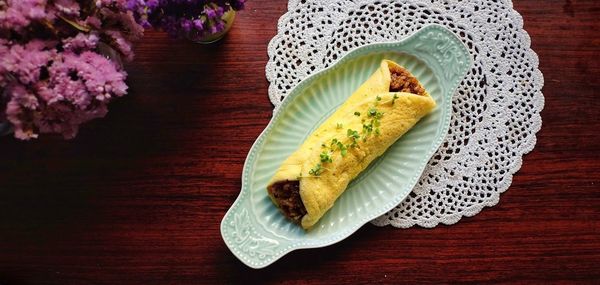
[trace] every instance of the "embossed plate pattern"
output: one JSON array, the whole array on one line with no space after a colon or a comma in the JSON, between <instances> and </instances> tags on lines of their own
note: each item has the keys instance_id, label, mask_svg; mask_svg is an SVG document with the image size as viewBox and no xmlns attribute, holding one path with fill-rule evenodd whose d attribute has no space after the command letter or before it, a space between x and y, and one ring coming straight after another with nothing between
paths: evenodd
<instances>
[{"instance_id":1,"label":"embossed plate pattern","mask_svg":"<svg viewBox=\"0 0 600 285\"><path fill-rule=\"evenodd\" d=\"M282 103L266 128L253 145L245 162L242 178L242 188L240 194L223 219L221 226L222 237L234 255L251 268L265 267L292 250L326 246L344 239L366 223L390 210L404 199L411 191L432 155L441 143L448 130L451 112L452 94L471 64L470 56L461 41L453 33L438 25L429 25L400 42L371 44L355 49L330 67L314 74L298 84ZM422 83L438 104L437 108L400 139L353 181L331 209L312 230L306 231L285 219L271 202L266 192L266 185L281 163L301 144L311 131L329 116L376 69L383 58L393 60L409 69Z\"/></svg>"}]
</instances>

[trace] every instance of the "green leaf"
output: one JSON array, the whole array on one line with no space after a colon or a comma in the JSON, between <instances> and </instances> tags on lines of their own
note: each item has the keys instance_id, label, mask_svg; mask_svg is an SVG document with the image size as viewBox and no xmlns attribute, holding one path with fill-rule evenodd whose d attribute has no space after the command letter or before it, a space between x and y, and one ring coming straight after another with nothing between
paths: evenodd
<instances>
[{"instance_id":1,"label":"green leaf","mask_svg":"<svg viewBox=\"0 0 600 285\"><path fill-rule=\"evenodd\" d=\"M58 15L59 18L66 22L73 27L78 30L82 32L86 32L86 33L91 31L91 28L86 26L81 25L78 23L72 20L66 18L61 15Z\"/></svg>"}]
</instances>

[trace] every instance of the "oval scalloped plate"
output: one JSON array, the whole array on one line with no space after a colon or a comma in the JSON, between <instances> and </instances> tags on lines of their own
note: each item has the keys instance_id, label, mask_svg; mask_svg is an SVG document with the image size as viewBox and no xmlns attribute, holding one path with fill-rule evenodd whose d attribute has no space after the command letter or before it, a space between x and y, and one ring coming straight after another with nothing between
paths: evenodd
<instances>
[{"instance_id":1,"label":"oval scalloped plate","mask_svg":"<svg viewBox=\"0 0 600 285\"><path fill-rule=\"evenodd\" d=\"M390 210L401 202L410 192L418 180L428 161L443 141L450 124L452 94L471 66L471 57L459 38L440 25L431 25L423 28L399 42L370 44L353 50L333 65L305 79L296 86L285 99L266 128L251 148L243 169L241 193L223 219L221 226L221 234L227 246L242 262L253 268L262 268L272 263L292 250L327 246L346 238L366 223ZM404 66L418 78L438 104L437 108L423 119L393 145L354 180L330 210L311 230L307 231L285 219L269 199L266 189L266 184L283 161L300 146L306 137L344 102L379 66L382 59L390 59Z\"/></svg>"}]
</instances>

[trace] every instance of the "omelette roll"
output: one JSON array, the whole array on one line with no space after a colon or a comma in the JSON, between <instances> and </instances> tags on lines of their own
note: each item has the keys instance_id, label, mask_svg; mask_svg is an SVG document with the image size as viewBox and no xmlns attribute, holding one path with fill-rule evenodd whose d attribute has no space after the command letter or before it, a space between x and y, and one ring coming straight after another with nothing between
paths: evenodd
<instances>
[{"instance_id":1,"label":"omelette roll","mask_svg":"<svg viewBox=\"0 0 600 285\"><path fill-rule=\"evenodd\" d=\"M345 190L349 183L363 171L374 160L381 155L397 140L421 119L435 108L436 103L417 79L408 70L390 60L383 60L377 70L324 122L303 142L301 146L284 161L267 185L267 192L273 202L287 218L309 230L333 206L335 201Z\"/></svg>"}]
</instances>

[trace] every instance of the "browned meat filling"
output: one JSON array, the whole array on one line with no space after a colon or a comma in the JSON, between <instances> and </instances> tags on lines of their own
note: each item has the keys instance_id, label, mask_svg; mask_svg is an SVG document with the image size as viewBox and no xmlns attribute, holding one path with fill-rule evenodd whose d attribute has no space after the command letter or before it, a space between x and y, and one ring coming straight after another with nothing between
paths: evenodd
<instances>
[{"instance_id":1,"label":"browned meat filling","mask_svg":"<svg viewBox=\"0 0 600 285\"><path fill-rule=\"evenodd\" d=\"M391 81L389 91L392 92L406 92L420 95L424 95L425 91L423 87L421 87L416 78L412 76L409 72L399 67L390 65L389 69L391 74Z\"/></svg>"},{"instance_id":2,"label":"browned meat filling","mask_svg":"<svg viewBox=\"0 0 600 285\"><path fill-rule=\"evenodd\" d=\"M271 196L275 199L280 209L286 217L290 219L296 223L300 223L302 217L307 214L306 209L301 199L300 192L300 185L299 181L285 181L281 182L278 182L268 187L268 191Z\"/></svg>"}]
</instances>

